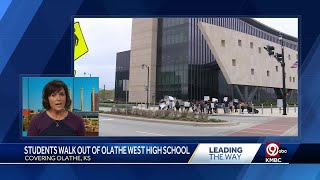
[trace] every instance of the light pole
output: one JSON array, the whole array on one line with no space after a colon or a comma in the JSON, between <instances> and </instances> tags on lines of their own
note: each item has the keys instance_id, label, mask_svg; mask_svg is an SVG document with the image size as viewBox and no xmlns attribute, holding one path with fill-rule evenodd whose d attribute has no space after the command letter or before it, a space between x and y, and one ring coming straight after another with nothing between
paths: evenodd
<instances>
[{"instance_id":1,"label":"light pole","mask_svg":"<svg viewBox=\"0 0 320 180\"><path fill-rule=\"evenodd\" d=\"M91 73L84 72L84 75L85 77L87 73L91 78Z\"/></svg>"},{"instance_id":2,"label":"light pole","mask_svg":"<svg viewBox=\"0 0 320 180\"><path fill-rule=\"evenodd\" d=\"M283 115L287 115L286 110L287 107L285 106L287 106L286 101L286 91L285 76L286 78L285 69L284 53L284 51L283 38L281 34L279 37L280 42L281 41L282 57L282 61L278 61L281 63L282 68L282 72L283 86L282 94L283 98Z\"/></svg>"},{"instance_id":3,"label":"light pole","mask_svg":"<svg viewBox=\"0 0 320 180\"><path fill-rule=\"evenodd\" d=\"M147 90L147 110L149 106L149 66L145 65L147 64L143 64L141 65L143 70L145 66L147 69L147 74L148 72L147 77L147 88L146 86Z\"/></svg>"},{"instance_id":4,"label":"light pole","mask_svg":"<svg viewBox=\"0 0 320 180\"><path fill-rule=\"evenodd\" d=\"M287 107L286 100L286 93L285 76L286 78L285 69L284 52L283 38L281 34L280 33L279 38L281 46L281 50L282 50L281 54L279 53L274 54L274 46L267 45L267 46L263 48L266 49L268 52L269 56L274 56L275 59L281 64L282 70L283 90L282 88L283 109L283 115L287 115L286 108Z\"/></svg>"}]
</instances>

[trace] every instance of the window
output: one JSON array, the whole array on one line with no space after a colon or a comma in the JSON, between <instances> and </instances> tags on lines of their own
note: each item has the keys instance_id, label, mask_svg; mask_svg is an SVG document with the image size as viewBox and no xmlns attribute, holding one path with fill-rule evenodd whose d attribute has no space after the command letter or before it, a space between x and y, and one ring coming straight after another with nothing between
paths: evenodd
<instances>
[{"instance_id":1,"label":"window","mask_svg":"<svg viewBox=\"0 0 320 180\"><path fill-rule=\"evenodd\" d=\"M278 72L278 66L276 66L276 72Z\"/></svg>"},{"instance_id":2,"label":"window","mask_svg":"<svg viewBox=\"0 0 320 180\"><path fill-rule=\"evenodd\" d=\"M293 77L293 82L295 82L295 77Z\"/></svg>"},{"instance_id":3,"label":"window","mask_svg":"<svg viewBox=\"0 0 320 180\"><path fill-rule=\"evenodd\" d=\"M221 46L224 47L225 47L225 40L221 40Z\"/></svg>"},{"instance_id":4,"label":"window","mask_svg":"<svg viewBox=\"0 0 320 180\"><path fill-rule=\"evenodd\" d=\"M250 48L253 49L253 42L250 42Z\"/></svg>"},{"instance_id":5,"label":"window","mask_svg":"<svg viewBox=\"0 0 320 180\"><path fill-rule=\"evenodd\" d=\"M290 83L292 80L291 75L289 78Z\"/></svg>"},{"instance_id":6,"label":"window","mask_svg":"<svg viewBox=\"0 0 320 180\"><path fill-rule=\"evenodd\" d=\"M258 51L261 55L261 47L260 48L259 46Z\"/></svg>"},{"instance_id":7,"label":"window","mask_svg":"<svg viewBox=\"0 0 320 180\"><path fill-rule=\"evenodd\" d=\"M291 59L291 57L289 53L288 58L290 61Z\"/></svg>"},{"instance_id":8,"label":"window","mask_svg":"<svg viewBox=\"0 0 320 180\"><path fill-rule=\"evenodd\" d=\"M251 75L254 75L254 69L251 69Z\"/></svg>"},{"instance_id":9,"label":"window","mask_svg":"<svg viewBox=\"0 0 320 180\"><path fill-rule=\"evenodd\" d=\"M238 40L238 46L242 46L242 41L240 40Z\"/></svg>"},{"instance_id":10,"label":"window","mask_svg":"<svg viewBox=\"0 0 320 180\"><path fill-rule=\"evenodd\" d=\"M123 81L122 80L118 80L118 86L121 87L122 87L122 83Z\"/></svg>"},{"instance_id":11,"label":"window","mask_svg":"<svg viewBox=\"0 0 320 180\"><path fill-rule=\"evenodd\" d=\"M267 75L269 78L270 74L269 71L267 71Z\"/></svg>"},{"instance_id":12,"label":"window","mask_svg":"<svg viewBox=\"0 0 320 180\"><path fill-rule=\"evenodd\" d=\"M232 66L236 66L236 60L234 59L232 59Z\"/></svg>"}]
</instances>

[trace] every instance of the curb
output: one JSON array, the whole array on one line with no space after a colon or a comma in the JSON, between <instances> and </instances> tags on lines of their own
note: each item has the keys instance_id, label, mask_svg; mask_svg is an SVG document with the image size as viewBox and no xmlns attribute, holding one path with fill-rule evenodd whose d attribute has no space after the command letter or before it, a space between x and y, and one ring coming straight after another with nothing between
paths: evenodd
<instances>
[{"instance_id":1,"label":"curb","mask_svg":"<svg viewBox=\"0 0 320 180\"><path fill-rule=\"evenodd\" d=\"M99 113L99 115L106 116L108 116L122 118L120 117L125 118L130 120L147 122L162 123L171 124L184 125L191 126L212 127L219 126L217 127L224 126L232 126L240 124L240 123L235 121L221 122L212 123L196 122L183 121L169 120L163 120L148 118L135 117L119 115L107 114Z\"/></svg>"}]
</instances>

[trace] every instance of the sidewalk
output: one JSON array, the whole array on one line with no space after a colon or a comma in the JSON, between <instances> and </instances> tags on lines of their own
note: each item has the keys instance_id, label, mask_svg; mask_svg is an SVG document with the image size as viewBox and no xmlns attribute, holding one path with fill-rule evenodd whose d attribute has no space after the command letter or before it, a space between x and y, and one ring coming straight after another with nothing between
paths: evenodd
<instances>
[{"instance_id":1,"label":"sidewalk","mask_svg":"<svg viewBox=\"0 0 320 180\"><path fill-rule=\"evenodd\" d=\"M296 112L294 112L294 108L290 106L289 111L287 109L287 115L282 115L283 111L281 110L280 112L279 108L272 108L272 112L271 113L271 108L263 108L263 111L262 108L254 108L256 109L260 112L256 114L251 114L246 111L248 110L244 110L244 113L240 113L241 111L241 110L237 112L227 113L225 114L223 110L224 109L218 109L218 115L223 115L240 116L257 116L274 117L298 117L298 111L297 113L298 108L296 108ZM214 113L213 115L215 115Z\"/></svg>"}]
</instances>

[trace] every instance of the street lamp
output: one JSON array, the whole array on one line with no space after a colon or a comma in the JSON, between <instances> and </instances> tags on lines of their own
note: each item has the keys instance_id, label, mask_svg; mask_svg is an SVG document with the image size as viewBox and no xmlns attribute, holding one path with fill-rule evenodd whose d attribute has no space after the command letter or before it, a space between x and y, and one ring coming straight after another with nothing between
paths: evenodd
<instances>
[{"instance_id":1,"label":"street lamp","mask_svg":"<svg viewBox=\"0 0 320 180\"><path fill-rule=\"evenodd\" d=\"M282 72L283 86L282 97L283 95L283 115L287 115L286 110L287 106L286 101L286 91L285 76L286 76L285 73L285 68L284 53L284 44L282 35L280 33L279 39L281 43L282 55L282 61L278 61L281 63L282 68Z\"/></svg>"},{"instance_id":2,"label":"street lamp","mask_svg":"<svg viewBox=\"0 0 320 180\"><path fill-rule=\"evenodd\" d=\"M282 50L281 54L279 53L274 54L274 47L269 45L263 48L267 50L270 56L272 56L273 55L276 60L281 64L282 70L283 90L282 88L283 107L283 115L287 115L286 110L287 105L286 102L286 93L285 76L285 66L284 55L284 51L283 38L281 34L280 33L279 38L281 46L281 50Z\"/></svg>"},{"instance_id":3,"label":"street lamp","mask_svg":"<svg viewBox=\"0 0 320 180\"><path fill-rule=\"evenodd\" d=\"M147 64L142 64L141 66L143 70L145 66L147 69L147 74L148 72L147 77L147 88L146 86L147 92L147 110L149 106L149 66L145 65Z\"/></svg>"},{"instance_id":4,"label":"street lamp","mask_svg":"<svg viewBox=\"0 0 320 180\"><path fill-rule=\"evenodd\" d=\"M91 78L91 73L84 72L84 75L85 77L87 73Z\"/></svg>"}]
</instances>

